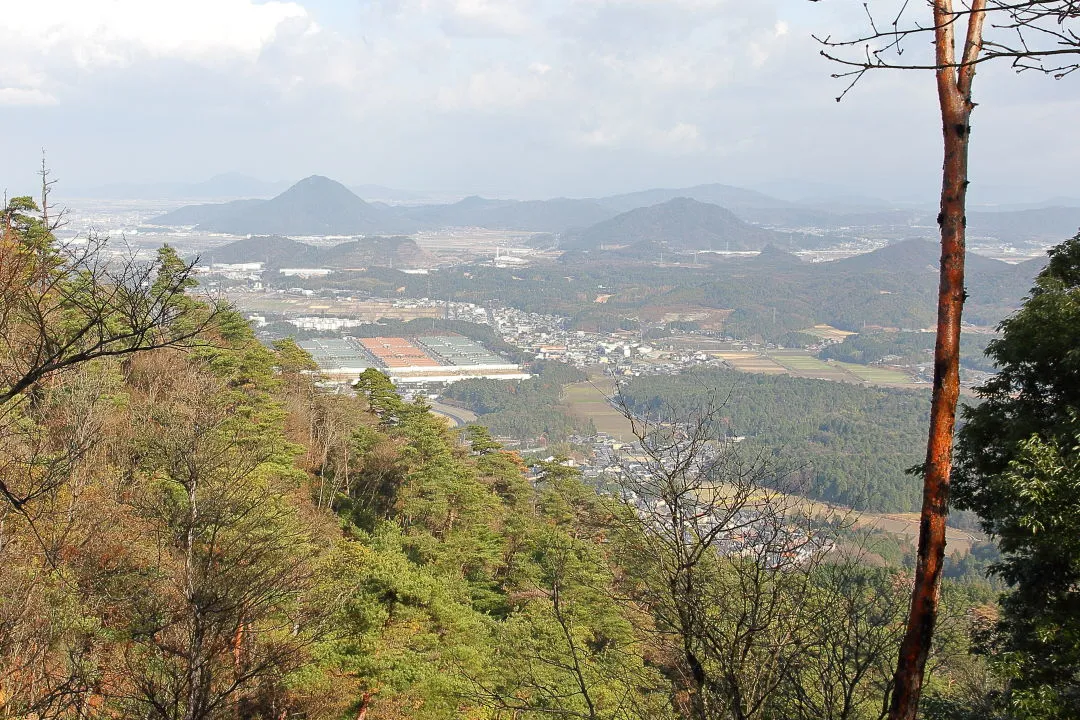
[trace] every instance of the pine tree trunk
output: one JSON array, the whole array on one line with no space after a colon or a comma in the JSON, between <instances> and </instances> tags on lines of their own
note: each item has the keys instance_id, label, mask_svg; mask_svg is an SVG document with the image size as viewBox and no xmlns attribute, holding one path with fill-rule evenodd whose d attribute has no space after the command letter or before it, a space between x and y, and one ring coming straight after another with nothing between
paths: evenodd
<instances>
[{"instance_id":1,"label":"pine tree trunk","mask_svg":"<svg viewBox=\"0 0 1080 720\"><path fill-rule=\"evenodd\" d=\"M969 17L964 51L958 64L954 53L954 28L956 23L951 0L934 0L937 83L943 131L944 155L939 222L941 242L941 253L932 406L925 469L917 563L908 624L899 655L889 713L889 720L915 720L937 616L946 540L945 535L954 428L959 391L959 347L964 288L966 205L971 109L971 83L981 44L985 0L975 0Z\"/></svg>"}]
</instances>

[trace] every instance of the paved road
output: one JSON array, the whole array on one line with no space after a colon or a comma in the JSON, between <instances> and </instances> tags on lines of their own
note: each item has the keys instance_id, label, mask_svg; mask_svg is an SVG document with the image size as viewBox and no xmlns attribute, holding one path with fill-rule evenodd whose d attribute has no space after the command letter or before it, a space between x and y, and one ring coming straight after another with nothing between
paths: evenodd
<instances>
[{"instance_id":1,"label":"paved road","mask_svg":"<svg viewBox=\"0 0 1080 720\"><path fill-rule=\"evenodd\" d=\"M473 413L467 410L461 408L450 406L437 402L431 402L431 411L439 415L447 418L453 423L455 427L459 427L477 422L477 416Z\"/></svg>"}]
</instances>

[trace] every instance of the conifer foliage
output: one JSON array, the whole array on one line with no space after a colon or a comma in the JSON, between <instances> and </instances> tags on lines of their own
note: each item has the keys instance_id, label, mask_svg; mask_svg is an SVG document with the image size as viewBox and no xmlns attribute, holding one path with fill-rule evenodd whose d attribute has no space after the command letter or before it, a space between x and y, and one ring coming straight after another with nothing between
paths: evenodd
<instances>
[{"instance_id":1,"label":"conifer foliage","mask_svg":"<svg viewBox=\"0 0 1080 720\"><path fill-rule=\"evenodd\" d=\"M198 297L191 265L166 248L149 264L108 255L100 242L74 251L58 244L34 202L20 197L5 208L0 234L0 718L193 720L288 719L421 720L579 718L585 720L876 717L903 618L895 599L904 572L865 567L857 542L835 552L839 532L775 490L744 482L730 504L738 466L716 461L712 422L685 428L661 423L662 434L642 444L651 459L618 491L597 492L561 459L531 467L478 426L455 432L422 401L403 401L387 377L371 369L360 376L355 395L321 392L311 359L290 340L264 347L236 311ZM664 441L687 454L672 471Z\"/></svg>"},{"instance_id":2,"label":"conifer foliage","mask_svg":"<svg viewBox=\"0 0 1080 720\"><path fill-rule=\"evenodd\" d=\"M996 537L1005 556L994 571L1013 587L1004 597L1000 619L986 649L1011 682L1005 703L1018 717L1051 718L1076 717L1080 710L1080 238L1080 234L1051 250L1050 259L1020 311L1001 325L1002 337L990 343L988 351L1000 372L979 390L981 403L965 410L966 423L960 434L956 499L957 506L978 512L984 528Z\"/></svg>"}]
</instances>

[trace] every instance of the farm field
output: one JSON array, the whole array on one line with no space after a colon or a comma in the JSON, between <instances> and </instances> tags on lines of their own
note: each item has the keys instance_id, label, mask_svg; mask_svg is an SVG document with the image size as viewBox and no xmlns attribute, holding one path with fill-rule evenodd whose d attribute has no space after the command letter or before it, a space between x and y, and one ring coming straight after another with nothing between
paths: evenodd
<instances>
[{"instance_id":1,"label":"farm field","mask_svg":"<svg viewBox=\"0 0 1080 720\"><path fill-rule=\"evenodd\" d=\"M835 364L841 366L849 372L864 381L872 383L897 384L907 384L911 382L910 376L900 371L878 366L864 365L850 363L836 362Z\"/></svg>"},{"instance_id":2,"label":"farm field","mask_svg":"<svg viewBox=\"0 0 1080 720\"><path fill-rule=\"evenodd\" d=\"M846 337L857 334L853 332L841 330L826 324L820 324L809 328L800 331L800 332L827 340L834 340L841 341Z\"/></svg>"},{"instance_id":3,"label":"farm field","mask_svg":"<svg viewBox=\"0 0 1080 720\"><path fill-rule=\"evenodd\" d=\"M739 371L751 373L774 374L784 374L789 371L768 357L752 352L719 352L713 354L726 361Z\"/></svg>"},{"instance_id":4,"label":"farm field","mask_svg":"<svg viewBox=\"0 0 1080 720\"><path fill-rule=\"evenodd\" d=\"M318 299L274 293L257 294L253 293L229 293L225 296L242 311L276 313L288 316L317 315L327 315L353 318L374 323L381 318L391 318L405 321L420 318L436 318L441 317L442 310L434 307L396 307L392 302L372 301L357 301Z\"/></svg>"},{"instance_id":5,"label":"farm field","mask_svg":"<svg viewBox=\"0 0 1080 720\"><path fill-rule=\"evenodd\" d=\"M920 519L919 513L887 514L862 513L857 516L855 523L856 527L867 527L883 531L892 535L902 537L914 547L918 546ZM947 553L958 552L964 553L969 551L973 543L986 540L984 536L979 533L946 526Z\"/></svg>"},{"instance_id":6,"label":"farm field","mask_svg":"<svg viewBox=\"0 0 1080 720\"><path fill-rule=\"evenodd\" d=\"M607 397L613 390L613 384L609 378L601 375L592 380L564 386L563 401L575 415L591 419L597 431L606 433L624 442L629 442L634 440L629 421L607 402Z\"/></svg>"},{"instance_id":7,"label":"farm field","mask_svg":"<svg viewBox=\"0 0 1080 720\"><path fill-rule=\"evenodd\" d=\"M841 381L857 381L860 379L843 368L823 361L806 353L794 351L788 352L781 351L772 353L770 357L775 361L793 373L800 376Z\"/></svg>"}]
</instances>

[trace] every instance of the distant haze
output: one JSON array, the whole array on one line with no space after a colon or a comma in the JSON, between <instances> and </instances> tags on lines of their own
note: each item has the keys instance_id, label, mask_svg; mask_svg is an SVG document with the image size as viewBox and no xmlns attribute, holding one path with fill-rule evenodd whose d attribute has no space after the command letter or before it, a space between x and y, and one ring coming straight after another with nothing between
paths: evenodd
<instances>
[{"instance_id":1,"label":"distant haze","mask_svg":"<svg viewBox=\"0 0 1080 720\"><path fill-rule=\"evenodd\" d=\"M149 226L184 227L204 232L238 235L329 236L410 234L419 231L463 227L555 233L540 243L561 242L566 249L588 250L628 245L632 254L652 257L666 249L679 252L760 250L768 245L806 249L844 242L844 236L804 235L801 228L838 229L861 227L879 239L934 234L936 208L891 207L879 200L855 196L838 206L800 205L745 188L714 184L677 189L659 189L592 199L557 198L539 201L502 200L471 196L451 204L392 204L366 201L344 185L327 177L312 175L269 199L236 199L225 202L190 204L146 220ZM1080 227L1080 207L1046 207L1038 209L995 209L991 212L974 208L967 217L973 243L985 236L1006 244L1055 242ZM207 185L224 188L221 178L204 184L181 186L179 191L192 193ZM793 235L756 227L752 223L797 230ZM253 183L244 179L227 185L238 193ZM118 191L132 192L140 189L123 186Z\"/></svg>"},{"instance_id":2,"label":"distant haze","mask_svg":"<svg viewBox=\"0 0 1080 720\"><path fill-rule=\"evenodd\" d=\"M927 73L883 73L868 77L841 104L833 101L843 88L809 34L850 34L863 20L860 1L810 3L803 0L369 0L10 0L0 32L0 141L5 163L0 182L10 193L31 190L43 147L67 195L113 185L193 185L223 173L242 173L267 184L263 198L314 172L338 179L351 187L376 185L396 193L360 192L365 199L404 201L414 195L445 200L473 194L503 198L597 197L652 188L717 183L753 188L790 200L821 199L855 206L868 199L933 201L937 191L940 155L933 78ZM1080 115L1080 76L1056 80L986 67L977 78L972 161L973 202L1018 205L1058 196L1079 197L1080 144L1067 140Z\"/></svg>"}]
</instances>

